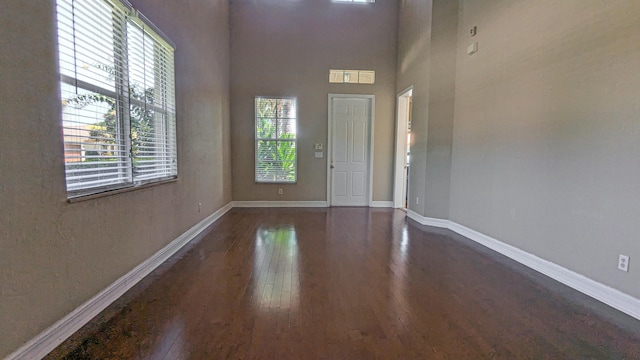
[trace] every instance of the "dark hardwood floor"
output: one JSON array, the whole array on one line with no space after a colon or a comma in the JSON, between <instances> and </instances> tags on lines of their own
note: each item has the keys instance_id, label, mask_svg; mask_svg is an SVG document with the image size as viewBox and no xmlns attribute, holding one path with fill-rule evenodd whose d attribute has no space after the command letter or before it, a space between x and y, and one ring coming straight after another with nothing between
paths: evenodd
<instances>
[{"instance_id":1,"label":"dark hardwood floor","mask_svg":"<svg viewBox=\"0 0 640 360\"><path fill-rule=\"evenodd\" d=\"M350 208L323 209L234 209L216 223L208 234L156 271L95 320L51 354L49 358L86 359L640 359L640 321L633 319L484 248L449 231L424 227L406 219L403 211L385 209Z\"/></svg>"}]
</instances>

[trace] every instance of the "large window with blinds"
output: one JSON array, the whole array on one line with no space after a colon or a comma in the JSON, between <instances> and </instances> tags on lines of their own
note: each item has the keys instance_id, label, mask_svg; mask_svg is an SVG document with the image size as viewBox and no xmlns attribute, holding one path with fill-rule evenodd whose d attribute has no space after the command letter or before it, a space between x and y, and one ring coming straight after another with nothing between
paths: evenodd
<instances>
[{"instance_id":1,"label":"large window with blinds","mask_svg":"<svg viewBox=\"0 0 640 360\"><path fill-rule=\"evenodd\" d=\"M175 178L177 174L176 123L173 46L164 35L126 1L116 0L57 0L57 14L60 78L66 183L69 198Z\"/></svg>"},{"instance_id":2,"label":"large window with blinds","mask_svg":"<svg viewBox=\"0 0 640 360\"><path fill-rule=\"evenodd\" d=\"M255 97L255 104L255 181L259 183L295 183L297 179L297 138L296 134L297 118L296 99L290 98Z\"/></svg>"}]
</instances>

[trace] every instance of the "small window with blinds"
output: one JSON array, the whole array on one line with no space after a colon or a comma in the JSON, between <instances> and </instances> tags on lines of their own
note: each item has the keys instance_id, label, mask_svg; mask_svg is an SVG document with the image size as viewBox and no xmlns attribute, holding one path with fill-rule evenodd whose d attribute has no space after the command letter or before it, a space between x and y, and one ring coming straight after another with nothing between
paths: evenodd
<instances>
[{"instance_id":1,"label":"small window with blinds","mask_svg":"<svg viewBox=\"0 0 640 360\"><path fill-rule=\"evenodd\" d=\"M60 79L66 182L69 198L175 178L177 174L176 125L173 47L148 20L132 8L129 3L116 0L57 0L57 14Z\"/></svg>"},{"instance_id":2,"label":"small window with blinds","mask_svg":"<svg viewBox=\"0 0 640 360\"><path fill-rule=\"evenodd\" d=\"M256 140L255 147L255 181L259 183L295 183L297 179L297 138L296 134L297 118L296 99L287 98L255 97L256 126L255 131Z\"/></svg>"}]
</instances>

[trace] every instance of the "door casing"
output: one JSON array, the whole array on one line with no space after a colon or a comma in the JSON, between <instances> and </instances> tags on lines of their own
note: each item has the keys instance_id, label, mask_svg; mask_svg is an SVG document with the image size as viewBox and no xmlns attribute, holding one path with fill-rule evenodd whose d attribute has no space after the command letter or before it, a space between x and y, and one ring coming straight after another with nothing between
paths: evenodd
<instances>
[{"instance_id":1,"label":"door casing","mask_svg":"<svg viewBox=\"0 0 640 360\"><path fill-rule=\"evenodd\" d=\"M409 190L406 177L407 137L409 113L408 98L412 97L413 85L397 94L396 131L395 164L394 169L394 197L393 204L394 208L404 208L405 198L409 198Z\"/></svg>"}]
</instances>

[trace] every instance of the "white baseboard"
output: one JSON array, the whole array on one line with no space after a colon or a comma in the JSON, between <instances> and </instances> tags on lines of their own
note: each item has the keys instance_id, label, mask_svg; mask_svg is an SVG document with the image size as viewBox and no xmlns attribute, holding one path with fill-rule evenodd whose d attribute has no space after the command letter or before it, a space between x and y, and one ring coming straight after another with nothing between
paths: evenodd
<instances>
[{"instance_id":1,"label":"white baseboard","mask_svg":"<svg viewBox=\"0 0 640 360\"><path fill-rule=\"evenodd\" d=\"M203 231L231 209L233 203L229 203L191 228L129 272L120 278L89 300L29 341L9 356L4 360L41 359L53 350L116 300L137 283L195 238Z\"/></svg>"},{"instance_id":2,"label":"white baseboard","mask_svg":"<svg viewBox=\"0 0 640 360\"><path fill-rule=\"evenodd\" d=\"M450 225L450 221L445 219L432 218L423 216L410 209L407 209L407 216L412 219L423 225L436 227L443 228L449 228Z\"/></svg>"},{"instance_id":3,"label":"white baseboard","mask_svg":"<svg viewBox=\"0 0 640 360\"><path fill-rule=\"evenodd\" d=\"M407 209L407 216L423 225L446 228L518 262L555 280L635 318L640 320L640 300L625 293L584 276L561 266L491 237L449 220L424 217L414 211Z\"/></svg>"},{"instance_id":4,"label":"white baseboard","mask_svg":"<svg viewBox=\"0 0 640 360\"><path fill-rule=\"evenodd\" d=\"M640 300L627 294L603 284L549 261L471 229L451 221L447 221L449 224L448 228L453 231L514 260L553 279L635 318L640 320Z\"/></svg>"},{"instance_id":5,"label":"white baseboard","mask_svg":"<svg viewBox=\"0 0 640 360\"><path fill-rule=\"evenodd\" d=\"M257 208L272 207L280 207L284 208L293 207L328 207L328 203L325 201L233 201L233 207L242 208L248 208L253 207ZM372 201L368 206L375 208L393 208L393 201Z\"/></svg>"},{"instance_id":6,"label":"white baseboard","mask_svg":"<svg viewBox=\"0 0 640 360\"><path fill-rule=\"evenodd\" d=\"M391 201L371 201L370 203L370 207L375 208L393 208L393 202Z\"/></svg>"},{"instance_id":7,"label":"white baseboard","mask_svg":"<svg viewBox=\"0 0 640 360\"><path fill-rule=\"evenodd\" d=\"M326 207L328 206L326 201L233 201L232 203L233 207L243 208L250 207Z\"/></svg>"}]
</instances>

